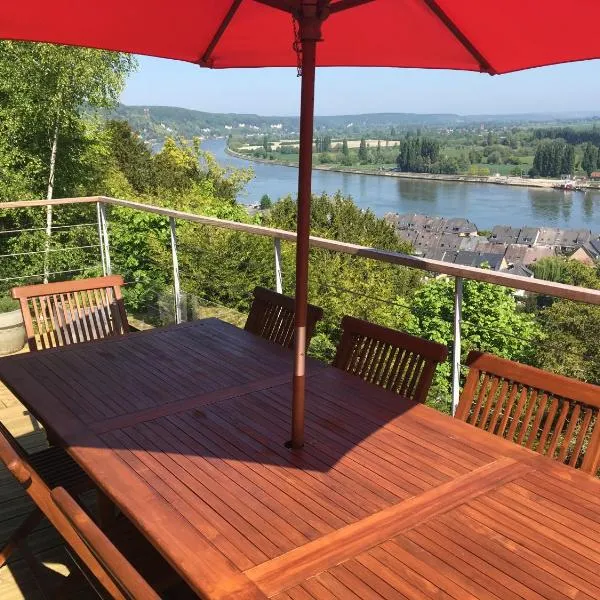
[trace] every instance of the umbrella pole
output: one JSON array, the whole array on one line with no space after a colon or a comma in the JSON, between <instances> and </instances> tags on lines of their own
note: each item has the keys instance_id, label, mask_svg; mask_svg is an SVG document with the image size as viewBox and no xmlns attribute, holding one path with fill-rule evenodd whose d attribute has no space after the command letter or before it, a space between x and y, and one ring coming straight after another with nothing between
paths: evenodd
<instances>
[{"instance_id":1,"label":"umbrella pole","mask_svg":"<svg viewBox=\"0 0 600 600\"><path fill-rule=\"evenodd\" d=\"M308 277L310 223L311 188L313 143L315 70L316 62L316 39L302 39L302 70L300 120L299 169L297 213L296 283L295 300L294 372L293 376L292 433L289 445L293 448L301 448L304 444L305 378L307 327Z\"/></svg>"}]
</instances>

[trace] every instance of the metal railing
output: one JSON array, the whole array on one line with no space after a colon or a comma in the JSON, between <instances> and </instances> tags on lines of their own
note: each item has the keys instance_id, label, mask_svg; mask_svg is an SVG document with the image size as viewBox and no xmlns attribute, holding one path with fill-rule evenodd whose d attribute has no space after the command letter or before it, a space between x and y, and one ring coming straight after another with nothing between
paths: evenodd
<instances>
[{"instance_id":1,"label":"metal railing","mask_svg":"<svg viewBox=\"0 0 600 600\"><path fill-rule=\"evenodd\" d=\"M311 236L310 246L350 255L448 276L455 279L454 301L452 379L452 413L458 405L460 389L460 364L463 280L468 279L589 304L600 305L600 290L585 288L525 277L473 267L465 266L322 238ZM29 208L37 206L97 203L98 226L103 272L110 275L111 269L108 226L105 209L107 204L164 216L169 219L173 278L174 306L176 322L182 322L182 298L180 282L176 224L179 220L272 238L274 246L274 287L280 293L282 289L281 241L296 242L296 233L262 226L219 219L121 199L100 196L95 197L9 202L0 203L0 209Z\"/></svg>"}]
</instances>

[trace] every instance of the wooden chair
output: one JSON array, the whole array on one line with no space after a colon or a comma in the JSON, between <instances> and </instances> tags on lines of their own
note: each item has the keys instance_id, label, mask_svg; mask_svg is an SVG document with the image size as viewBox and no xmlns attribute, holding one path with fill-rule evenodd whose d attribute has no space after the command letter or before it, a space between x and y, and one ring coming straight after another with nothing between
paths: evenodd
<instances>
[{"instance_id":1,"label":"wooden chair","mask_svg":"<svg viewBox=\"0 0 600 600\"><path fill-rule=\"evenodd\" d=\"M161 596L155 588L136 568L105 533L99 528L64 488L55 488L51 493L54 503L73 528L82 544L88 549L101 566L107 579L111 581L119 593L115 595L113 590L105 588L112 598L119 600L160 600ZM147 574L160 584L164 575L168 570L171 580L176 580L177 576L152 546L137 532L130 531L140 544L133 555L143 562ZM88 575L88 564L82 556L73 557L84 574ZM128 538L130 549L132 538ZM153 560L149 561L150 556Z\"/></svg>"},{"instance_id":2,"label":"wooden chair","mask_svg":"<svg viewBox=\"0 0 600 600\"><path fill-rule=\"evenodd\" d=\"M419 402L424 402L431 384L437 364L447 359L448 349L443 345L352 317L346 315L342 320L342 337L338 346L333 365L368 382L372 383L403 396Z\"/></svg>"},{"instance_id":3,"label":"wooden chair","mask_svg":"<svg viewBox=\"0 0 600 600\"><path fill-rule=\"evenodd\" d=\"M61 516L55 507L50 495L51 486L62 485L68 487L73 493L78 494L93 488L92 482L73 460L62 449L54 447L27 455L4 425L0 423L0 459L10 472L26 491L37 507L14 532L0 551L0 567L4 565L14 550L18 547L35 574L37 567L26 545L26 538L44 516L63 536L68 543L77 546L78 542L66 520Z\"/></svg>"},{"instance_id":4,"label":"wooden chair","mask_svg":"<svg viewBox=\"0 0 600 600\"><path fill-rule=\"evenodd\" d=\"M20 301L29 347L33 351L76 343L85 342L116 335L128 333L128 324L121 293L121 287L124 283L121 276L108 276L95 278L17 287L11 290L12 297Z\"/></svg>"},{"instance_id":5,"label":"wooden chair","mask_svg":"<svg viewBox=\"0 0 600 600\"><path fill-rule=\"evenodd\" d=\"M288 348L293 347L294 337L295 299L261 287L256 287L253 293L254 299L244 329L282 346ZM308 345L314 333L316 324L323 316L322 308L308 304L306 344Z\"/></svg>"},{"instance_id":6,"label":"wooden chair","mask_svg":"<svg viewBox=\"0 0 600 600\"><path fill-rule=\"evenodd\" d=\"M600 460L600 387L538 369L489 354L472 351L467 358L469 371L455 416L470 424L538 452L551 458L593 474L598 471Z\"/></svg>"}]
</instances>

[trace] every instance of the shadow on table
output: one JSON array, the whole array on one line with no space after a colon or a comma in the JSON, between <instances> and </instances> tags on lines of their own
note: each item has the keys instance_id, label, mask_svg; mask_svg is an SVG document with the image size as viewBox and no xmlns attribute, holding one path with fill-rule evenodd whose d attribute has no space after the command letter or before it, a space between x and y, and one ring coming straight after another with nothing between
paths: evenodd
<instances>
[{"instance_id":1,"label":"shadow on table","mask_svg":"<svg viewBox=\"0 0 600 600\"><path fill-rule=\"evenodd\" d=\"M393 433L385 427L393 420L412 409L415 404L396 395L341 372L332 370L307 383L305 422L305 446L300 450L290 450L284 446L290 436L291 424L291 385L285 384L171 415L148 420L100 435L104 444L115 451L130 464L141 461L149 467L164 467L179 457L219 458L228 461L239 461L298 468L326 472L335 467L340 460L369 439L372 446L382 447Z\"/></svg>"}]
</instances>

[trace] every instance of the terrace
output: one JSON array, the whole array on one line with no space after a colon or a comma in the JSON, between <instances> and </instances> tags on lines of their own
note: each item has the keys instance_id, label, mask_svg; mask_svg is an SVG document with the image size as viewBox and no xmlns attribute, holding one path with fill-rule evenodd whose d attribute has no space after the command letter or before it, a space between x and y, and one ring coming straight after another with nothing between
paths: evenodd
<instances>
[{"instance_id":1,"label":"terrace","mask_svg":"<svg viewBox=\"0 0 600 600\"><path fill-rule=\"evenodd\" d=\"M296 233L205 217L113 198L95 197L63 200L5 203L4 210L52 206L96 210L97 243L57 250L91 262L54 270L53 278L62 279L100 267L104 274L112 273L110 207L159 216L170 226L171 271L164 278L172 285L172 294L158 298L155 313L130 320L141 329L147 320L159 326L174 324L155 335L154 352L160 353L164 344L199 357L199 348L190 344L195 335L232 369L225 374L221 365L205 376L216 388L198 391L164 371L159 377L149 371L145 385L149 399L152 389L178 390L179 416L205 413L213 446L210 454L220 460L234 490L245 490L238 505L235 498L225 499L230 508L265 537L247 529L242 554L215 543L265 596L278 598L433 597L475 598L536 597L596 597L600 584L593 568L600 563L597 540L600 484L589 476L407 400L403 403L369 384L359 385L314 361L309 366L309 392L320 396L322 404L307 411L307 452L291 459L281 444L287 432L291 354L247 341L228 326L206 323L206 334L196 333L194 319L217 317L241 326L245 317L227 307L209 306L184 294L181 282L177 228L183 221L273 240L273 290L283 290L282 245L295 243ZM463 281L469 279L594 305L600 304L600 292L313 237L310 247L421 271L423 275L448 276L455 280L454 340L451 349L453 413L458 406L465 368L460 361ZM30 557L17 554L0 573L1 598L42 598L35 579L55 580L74 568L59 536L46 522L31 537L29 547L46 568L33 574L28 565ZM45 447L47 436L35 418L5 387L0 390L0 419L29 451ZM7 470L1 471L0 534L3 540L27 513L31 503ZM281 487L265 485L279 467L300 499L298 519L282 522L280 501L294 511ZM142 444L143 430L132 408L94 425L106 443L113 418L137 430L136 444ZM269 380L267 410L252 405L253 383L245 378L245 371ZM260 444L223 445L217 423L233 437L254 427L261 432ZM89 345L87 361L105 343L140 356L141 350L128 341L107 341ZM227 529L218 529L229 541L239 545L240 525ZM240 355L219 346L214 336L244 347ZM96 597L86 585L71 591L74 598ZM52 351L45 363L60 371L60 353ZM158 419L157 406L150 404L135 410ZM352 314L352 290L331 290L347 296L348 312ZM264 365L247 362L254 352L262 353ZM223 414L210 394L224 394ZM598 444L598 435L587 443L592 451ZM106 391L124 392L115 382ZM167 558L174 564L178 560L174 550ZM44 253L41 247L30 250L32 256ZM193 370L191 361L181 359L186 369ZM72 374L59 373L67 384ZM130 452L141 452L141 446L128 447ZM86 456L73 454L85 466ZM164 356L165 364L171 364L174 356ZM214 470L216 489L221 476ZM190 510L183 517L194 522ZM132 366L142 371L142 361ZM111 498L119 504L119 492Z\"/></svg>"}]
</instances>

